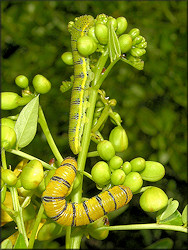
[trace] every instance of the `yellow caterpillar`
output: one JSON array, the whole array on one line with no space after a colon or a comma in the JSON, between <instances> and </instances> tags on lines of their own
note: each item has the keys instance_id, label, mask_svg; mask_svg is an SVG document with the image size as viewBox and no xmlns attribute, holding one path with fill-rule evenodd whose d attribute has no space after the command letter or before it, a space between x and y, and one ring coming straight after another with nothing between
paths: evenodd
<instances>
[{"instance_id":1,"label":"yellow caterpillar","mask_svg":"<svg viewBox=\"0 0 188 250\"><path fill-rule=\"evenodd\" d=\"M132 198L132 193L129 187L126 187L122 185L112 187L112 188L97 195L79 204L75 203L67 203L65 196L67 195L76 175L77 167L77 163L75 159L71 157L66 157L61 165L56 171L54 175L51 179L42 195L42 201L47 215L58 223L62 225L69 226L80 226L88 224L98 219L109 212L113 211L123 206L129 202Z\"/></svg>"},{"instance_id":2,"label":"yellow caterpillar","mask_svg":"<svg viewBox=\"0 0 188 250\"><path fill-rule=\"evenodd\" d=\"M88 97L86 89L88 89L90 83L92 79L92 72L89 66L89 58L82 57L78 52L76 44L79 37L81 37L87 34L89 29L94 23L94 18L89 15L85 15L78 18L76 18L74 23L69 24L69 30L71 34L71 44L73 56L74 66L74 81L72 91L71 102L69 122L69 141L70 147L73 153L78 154L82 148L80 146L81 138L85 121L85 115L87 107L87 99Z\"/></svg>"}]
</instances>

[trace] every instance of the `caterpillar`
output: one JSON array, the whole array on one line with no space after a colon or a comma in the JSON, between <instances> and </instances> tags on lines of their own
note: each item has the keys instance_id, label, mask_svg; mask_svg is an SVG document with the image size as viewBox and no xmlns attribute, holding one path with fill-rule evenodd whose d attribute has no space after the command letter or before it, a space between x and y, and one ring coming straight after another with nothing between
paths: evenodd
<instances>
[{"instance_id":1,"label":"caterpillar","mask_svg":"<svg viewBox=\"0 0 188 250\"><path fill-rule=\"evenodd\" d=\"M91 81L93 76L93 72L91 70L89 66L89 58L83 57L80 55L77 49L77 42L78 38L87 35L89 29L94 23L94 18L89 15L84 15L76 18L74 23L72 22L69 23L69 30L71 34L71 44L73 56L74 68L74 81L72 90L71 101L70 113L69 120L69 144L71 149L74 154L78 154L81 149L81 138L83 131L84 124L86 119L86 115L85 115L88 103L87 101L88 95L87 90Z\"/></svg>"},{"instance_id":2,"label":"caterpillar","mask_svg":"<svg viewBox=\"0 0 188 250\"><path fill-rule=\"evenodd\" d=\"M54 220L59 224L67 226L79 226L86 225L98 219L106 214L119 208L123 206L129 202L132 198L132 193L129 187L126 187L122 185L112 187L112 188L101 193L79 204L77 203L68 203L65 198L66 194L68 193L76 175L77 169L77 163L75 159L71 157L66 157L51 179L42 195L42 200L47 216Z\"/></svg>"}]
</instances>

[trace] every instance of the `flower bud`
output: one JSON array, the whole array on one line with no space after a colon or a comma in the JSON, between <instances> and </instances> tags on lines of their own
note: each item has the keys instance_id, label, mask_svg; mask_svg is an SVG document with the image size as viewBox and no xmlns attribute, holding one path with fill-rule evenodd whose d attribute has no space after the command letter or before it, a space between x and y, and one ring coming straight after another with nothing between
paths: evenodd
<instances>
[{"instance_id":1,"label":"flower bud","mask_svg":"<svg viewBox=\"0 0 188 250\"><path fill-rule=\"evenodd\" d=\"M129 187L133 193L138 191L142 186L143 185L143 181L140 174L137 172L130 172L127 176L126 174L125 180L123 184L125 186Z\"/></svg>"},{"instance_id":2,"label":"flower bud","mask_svg":"<svg viewBox=\"0 0 188 250\"><path fill-rule=\"evenodd\" d=\"M92 38L88 36L83 36L79 38L77 42L77 47L78 51L81 55L85 56L85 57L90 55L96 51L97 47L97 45L93 39L94 38Z\"/></svg>"},{"instance_id":3,"label":"flower bud","mask_svg":"<svg viewBox=\"0 0 188 250\"><path fill-rule=\"evenodd\" d=\"M20 87L21 88L27 88L29 84L28 78L27 77L23 75L20 75L16 77L15 80L16 85Z\"/></svg>"},{"instance_id":4,"label":"flower bud","mask_svg":"<svg viewBox=\"0 0 188 250\"><path fill-rule=\"evenodd\" d=\"M99 23L100 24L96 24L95 29L95 34L97 38L101 45L102 44L104 45L107 44L108 40L108 29L106 25Z\"/></svg>"},{"instance_id":5,"label":"flower bud","mask_svg":"<svg viewBox=\"0 0 188 250\"><path fill-rule=\"evenodd\" d=\"M92 177L96 184L98 184L100 186L104 186L110 182L111 174L110 169L107 163L103 161L100 161L96 163L93 167L91 171L91 173Z\"/></svg>"},{"instance_id":6,"label":"flower bud","mask_svg":"<svg viewBox=\"0 0 188 250\"><path fill-rule=\"evenodd\" d=\"M124 33L127 28L128 24L126 18L124 17L119 17L115 20L117 20L117 30L116 31L117 35L120 35Z\"/></svg>"},{"instance_id":7,"label":"flower bud","mask_svg":"<svg viewBox=\"0 0 188 250\"><path fill-rule=\"evenodd\" d=\"M11 110L16 108L20 105L18 103L20 98L21 98L17 93L11 92L1 92L1 109L4 110Z\"/></svg>"},{"instance_id":8,"label":"flower bud","mask_svg":"<svg viewBox=\"0 0 188 250\"><path fill-rule=\"evenodd\" d=\"M14 147L16 143L17 137L16 139L16 134L13 128L9 127L5 125L2 125L1 128L1 147L5 149L6 150L13 148L14 148Z\"/></svg>"},{"instance_id":9,"label":"flower bud","mask_svg":"<svg viewBox=\"0 0 188 250\"><path fill-rule=\"evenodd\" d=\"M130 163L132 167L132 171L135 172L139 172L143 170L145 168L146 164L145 160L143 158L139 157L136 158L130 161Z\"/></svg>"},{"instance_id":10,"label":"flower bud","mask_svg":"<svg viewBox=\"0 0 188 250\"><path fill-rule=\"evenodd\" d=\"M4 125L9 127L13 129L14 129L15 125L15 121L12 120L8 118L1 118L1 126Z\"/></svg>"},{"instance_id":11,"label":"flower bud","mask_svg":"<svg viewBox=\"0 0 188 250\"><path fill-rule=\"evenodd\" d=\"M118 170L114 170L114 171L111 175L111 183L114 185L119 185L123 184L125 180L125 176L126 176L124 171L121 169L116 169Z\"/></svg>"},{"instance_id":12,"label":"flower bud","mask_svg":"<svg viewBox=\"0 0 188 250\"><path fill-rule=\"evenodd\" d=\"M96 231L97 228L104 227L104 226L108 227L109 225L109 221L107 216L106 215L102 217L92 223L91 223L87 226L87 230L90 236L94 238L95 239L99 240L103 240L107 238L109 233L109 230L104 230Z\"/></svg>"},{"instance_id":13,"label":"flower bud","mask_svg":"<svg viewBox=\"0 0 188 250\"><path fill-rule=\"evenodd\" d=\"M132 39L130 35L128 34L124 34L120 36L119 39L120 48L122 53L124 53L128 51L132 48Z\"/></svg>"},{"instance_id":14,"label":"flower bud","mask_svg":"<svg viewBox=\"0 0 188 250\"><path fill-rule=\"evenodd\" d=\"M140 57L146 53L146 50L145 49L133 48L130 50L131 55L135 57Z\"/></svg>"},{"instance_id":15,"label":"flower bud","mask_svg":"<svg viewBox=\"0 0 188 250\"><path fill-rule=\"evenodd\" d=\"M127 175L132 171L132 167L130 163L130 162L127 161L123 163L122 169L125 173Z\"/></svg>"},{"instance_id":16,"label":"flower bud","mask_svg":"<svg viewBox=\"0 0 188 250\"><path fill-rule=\"evenodd\" d=\"M138 35L139 37L140 31L140 30L136 28L135 28L131 29L131 31L129 33L129 35L133 38L131 39L135 39Z\"/></svg>"},{"instance_id":17,"label":"flower bud","mask_svg":"<svg viewBox=\"0 0 188 250\"><path fill-rule=\"evenodd\" d=\"M109 164L110 169L114 169L112 170L118 169L122 166L123 162L123 159L120 157L115 155L114 157L110 159Z\"/></svg>"},{"instance_id":18,"label":"flower bud","mask_svg":"<svg viewBox=\"0 0 188 250\"><path fill-rule=\"evenodd\" d=\"M127 135L125 131L122 126L116 126L111 132L109 138L109 140L112 144L115 150L115 152L122 152L126 150L128 146L128 140Z\"/></svg>"},{"instance_id":19,"label":"flower bud","mask_svg":"<svg viewBox=\"0 0 188 250\"><path fill-rule=\"evenodd\" d=\"M92 38L96 44L99 43L99 42L96 37L95 32L95 27L94 26L90 28L88 32L88 36Z\"/></svg>"},{"instance_id":20,"label":"flower bud","mask_svg":"<svg viewBox=\"0 0 188 250\"><path fill-rule=\"evenodd\" d=\"M70 65L70 66L74 64L73 61L73 57L72 52L66 52L62 54L61 58L65 64Z\"/></svg>"},{"instance_id":21,"label":"flower bud","mask_svg":"<svg viewBox=\"0 0 188 250\"><path fill-rule=\"evenodd\" d=\"M141 195L140 200L140 205L143 210L147 212L155 212L167 206L168 202L168 198L164 191L159 188L155 187L150 187L152 188L149 188Z\"/></svg>"},{"instance_id":22,"label":"flower bud","mask_svg":"<svg viewBox=\"0 0 188 250\"><path fill-rule=\"evenodd\" d=\"M158 181L164 177L165 173L165 169L162 164L158 163L159 162L150 161L146 161L146 164L145 169L140 172L140 174L142 177L142 179L147 181L154 182Z\"/></svg>"},{"instance_id":23,"label":"flower bud","mask_svg":"<svg viewBox=\"0 0 188 250\"><path fill-rule=\"evenodd\" d=\"M8 169L2 169L1 176L1 177L5 183L9 186L13 186L15 185L17 181L17 177L12 170Z\"/></svg>"},{"instance_id":24,"label":"flower bud","mask_svg":"<svg viewBox=\"0 0 188 250\"><path fill-rule=\"evenodd\" d=\"M51 87L51 85L50 81L45 78L45 77L39 74L37 75L33 78L33 82L32 82L35 89L37 93L42 94L44 94L50 91Z\"/></svg>"},{"instance_id":25,"label":"flower bud","mask_svg":"<svg viewBox=\"0 0 188 250\"><path fill-rule=\"evenodd\" d=\"M43 179L44 175L42 164L40 161L36 160L31 160L23 169L21 175L21 181L23 188L25 188L27 190L31 190L37 188L39 184L40 184Z\"/></svg>"},{"instance_id":26,"label":"flower bud","mask_svg":"<svg viewBox=\"0 0 188 250\"><path fill-rule=\"evenodd\" d=\"M108 161L115 155L115 151L113 146L111 142L107 140L102 140L104 141L99 142L97 146L97 150L99 154L100 157L104 160Z\"/></svg>"}]
</instances>

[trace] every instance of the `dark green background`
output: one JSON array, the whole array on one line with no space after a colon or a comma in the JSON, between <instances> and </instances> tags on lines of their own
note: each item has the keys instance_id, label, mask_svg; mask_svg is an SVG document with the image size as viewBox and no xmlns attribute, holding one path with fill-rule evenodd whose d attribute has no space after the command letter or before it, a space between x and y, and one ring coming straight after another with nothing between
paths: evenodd
<instances>
[{"instance_id":1,"label":"dark green background","mask_svg":"<svg viewBox=\"0 0 188 250\"><path fill-rule=\"evenodd\" d=\"M21 90L14 84L15 77L20 74L27 75L31 84L33 77L37 74L42 74L52 82L52 90L39 98L52 134L62 155L66 156L71 154L68 144L68 121L70 98L70 91L62 94L59 90L62 80L68 80L74 69L65 65L60 58L65 51L70 51L70 35L67 29L68 22L83 14L90 14L96 17L101 12L114 17L123 16L127 18L128 24L127 32L136 26L148 42L147 53L143 57L145 64L144 71L139 71L124 63L120 62L114 67L102 86L110 98L114 98L118 101L115 110L121 115L129 140L129 148L122 156L124 160L130 160L136 157L140 156L148 160L155 160L160 162L165 166L166 172L165 178L155 185L164 189L169 198L177 199L180 203L179 209L181 213L186 203L187 153L187 121L186 117L187 105L187 89L186 85L187 75L187 51L186 26L187 18L186 14L187 6L185 1L62 1L4 1L1 5L1 48L2 52L1 83L1 91L13 91L21 94ZM161 238L169 237L174 240L174 248L186 248L186 237L182 233L152 230L154 231L111 232L109 237L104 242L85 240L83 248L117 248L121 249L128 248L143 248ZM122 216L118 217L112 224L139 223L145 223L154 222L152 215L145 214L139 207L138 198L135 198L132 208ZM48 162L53 156L39 126L37 135L31 144L22 150ZM19 162L20 158L7 154L8 162L13 168ZM101 133L107 138L113 126L109 121ZM83 193L91 197L96 190L93 185L85 180L90 189ZM2 111L2 117L18 114L21 108L9 112ZM87 168L89 172L94 162L88 160ZM63 244L60 240L52 244ZM42 249L46 245L39 245Z\"/></svg>"}]
</instances>

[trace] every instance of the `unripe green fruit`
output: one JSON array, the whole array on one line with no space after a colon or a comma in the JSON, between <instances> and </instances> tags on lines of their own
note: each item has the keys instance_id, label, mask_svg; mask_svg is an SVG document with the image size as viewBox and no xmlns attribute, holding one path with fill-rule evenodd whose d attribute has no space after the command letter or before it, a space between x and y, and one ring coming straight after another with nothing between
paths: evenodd
<instances>
[{"instance_id":1,"label":"unripe green fruit","mask_svg":"<svg viewBox=\"0 0 188 250\"><path fill-rule=\"evenodd\" d=\"M5 150L13 148L15 146L17 138L16 139L16 134L13 128L3 125L1 127L1 147L5 149Z\"/></svg>"},{"instance_id":2,"label":"unripe green fruit","mask_svg":"<svg viewBox=\"0 0 188 250\"><path fill-rule=\"evenodd\" d=\"M126 150L128 146L128 140L127 135L125 131L122 126L116 126L111 132L109 138L109 140L112 144L115 150L115 152L122 152Z\"/></svg>"},{"instance_id":3,"label":"unripe green fruit","mask_svg":"<svg viewBox=\"0 0 188 250\"><path fill-rule=\"evenodd\" d=\"M110 169L107 163L103 161L100 161L96 163L93 167L91 171L91 173L92 177L96 184L98 184L100 186L104 186L110 182L111 174Z\"/></svg>"},{"instance_id":4,"label":"unripe green fruit","mask_svg":"<svg viewBox=\"0 0 188 250\"><path fill-rule=\"evenodd\" d=\"M138 36L140 35L140 30L136 28L135 28L131 29L131 31L129 33L129 34L132 38L133 39L134 39Z\"/></svg>"},{"instance_id":5,"label":"unripe green fruit","mask_svg":"<svg viewBox=\"0 0 188 250\"><path fill-rule=\"evenodd\" d=\"M105 226L109 226L109 221L107 216L106 215L102 217L92 223L91 223L87 226L87 230L90 236L94 238L95 239L99 240L103 240L107 238L109 233L109 230L102 230L98 231L95 229Z\"/></svg>"},{"instance_id":6,"label":"unripe green fruit","mask_svg":"<svg viewBox=\"0 0 188 250\"><path fill-rule=\"evenodd\" d=\"M143 181L141 175L137 172L130 172L127 176L126 174L125 180L123 184L125 186L129 187L133 193L138 191L142 186L143 185Z\"/></svg>"},{"instance_id":7,"label":"unripe green fruit","mask_svg":"<svg viewBox=\"0 0 188 250\"><path fill-rule=\"evenodd\" d=\"M117 169L119 169L121 167L123 163L123 159L122 158L118 156L114 156L114 157L110 159L109 163L109 167L114 170Z\"/></svg>"},{"instance_id":8,"label":"unripe green fruit","mask_svg":"<svg viewBox=\"0 0 188 250\"><path fill-rule=\"evenodd\" d=\"M2 169L1 176L1 177L5 183L9 186L13 186L15 185L17 181L17 177L14 173L14 172L9 169L4 169L3 171Z\"/></svg>"},{"instance_id":9,"label":"unripe green fruit","mask_svg":"<svg viewBox=\"0 0 188 250\"><path fill-rule=\"evenodd\" d=\"M114 185L120 185L124 183L125 179L126 176L124 171L121 169L117 169L116 171L115 169L111 176L111 183Z\"/></svg>"},{"instance_id":10,"label":"unripe green fruit","mask_svg":"<svg viewBox=\"0 0 188 250\"><path fill-rule=\"evenodd\" d=\"M122 169L125 173L127 175L132 171L132 167L130 163L130 162L127 161L123 163Z\"/></svg>"},{"instance_id":11,"label":"unripe green fruit","mask_svg":"<svg viewBox=\"0 0 188 250\"><path fill-rule=\"evenodd\" d=\"M106 25L102 24L98 23L100 24L96 24L95 29L95 34L100 44L106 45L108 41L108 29Z\"/></svg>"},{"instance_id":12,"label":"unripe green fruit","mask_svg":"<svg viewBox=\"0 0 188 250\"><path fill-rule=\"evenodd\" d=\"M164 176L165 174L165 169L163 165L157 162L151 161L146 161L146 164L145 169L140 172L140 174L142 177L142 179L147 181L154 182L161 180Z\"/></svg>"},{"instance_id":13,"label":"unripe green fruit","mask_svg":"<svg viewBox=\"0 0 188 250\"><path fill-rule=\"evenodd\" d=\"M73 56L71 52L66 52L62 54L61 58L65 64L72 66L74 64L73 60Z\"/></svg>"},{"instance_id":14,"label":"unripe green fruit","mask_svg":"<svg viewBox=\"0 0 188 250\"><path fill-rule=\"evenodd\" d=\"M95 27L94 26L90 28L88 32L88 36L92 38L96 44L99 43L99 42L96 37L95 32Z\"/></svg>"},{"instance_id":15,"label":"unripe green fruit","mask_svg":"<svg viewBox=\"0 0 188 250\"><path fill-rule=\"evenodd\" d=\"M143 210L147 212L155 212L167 206L168 202L168 198L164 191L159 188L155 187L150 187L152 188L149 188L141 195L140 200L140 205Z\"/></svg>"},{"instance_id":16,"label":"unripe green fruit","mask_svg":"<svg viewBox=\"0 0 188 250\"><path fill-rule=\"evenodd\" d=\"M17 93L11 92L1 92L1 109L4 110L9 110L17 108L19 105L18 103L20 98L21 98Z\"/></svg>"},{"instance_id":17,"label":"unripe green fruit","mask_svg":"<svg viewBox=\"0 0 188 250\"><path fill-rule=\"evenodd\" d=\"M131 55L135 57L139 57L145 54L146 52L146 50L145 49L133 48L130 50Z\"/></svg>"},{"instance_id":18,"label":"unripe green fruit","mask_svg":"<svg viewBox=\"0 0 188 250\"><path fill-rule=\"evenodd\" d=\"M37 93L42 94L44 94L50 91L51 87L51 84L49 80L47 80L44 76L37 74L39 75L37 75L33 78L33 82L32 82L35 89Z\"/></svg>"},{"instance_id":19,"label":"unripe green fruit","mask_svg":"<svg viewBox=\"0 0 188 250\"><path fill-rule=\"evenodd\" d=\"M27 77L23 75L20 75L16 77L15 80L16 85L20 87L21 88L27 88L29 84L28 78Z\"/></svg>"},{"instance_id":20,"label":"unripe green fruit","mask_svg":"<svg viewBox=\"0 0 188 250\"><path fill-rule=\"evenodd\" d=\"M12 120L8 118L1 118L1 126L4 125L9 127L13 129L14 129L15 125L15 122Z\"/></svg>"},{"instance_id":21,"label":"unripe green fruit","mask_svg":"<svg viewBox=\"0 0 188 250\"><path fill-rule=\"evenodd\" d=\"M124 34L120 36L119 39L120 48L122 53L124 53L128 51L132 48L132 39L130 35L128 34Z\"/></svg>"},{"instance_id":22,"label":"unripe green fruit","mask_svg":"<svg viewBox=\"0 0 188 250\"><path fill-rule=\"evenodd\" d=\"M115 155L115 151L113 146L111 142L107 140L102 140L104 141L99 142L97 146L97 150L99 154L100 157L104 160L108 161Z\"/></svg>"},{"instance_id":23,"label":"unripe green fruit","mask_svg":"<svg viewBox=\"0 0 188 250\"><path fill-rule=\"evenodd\" d=\"M44 175L42 164L40 161L36 160L31 160L23 169L20 178L21 178L21 182L24 189L25 188L27 190L31 190L37 188L39 184L40 184L43 179Z\"/></svg>"},{"instance_id":24,"label":"unripe green fruit","mask_svg":"<svg viewBox=\"0 0 188 250\"><path fill-rule=\"evenodd\" d=\"M143 170L145 168L146 164L145 159L141 158L142 157L138 157L130 161L131 167L132 165L132 171L135 172L139 172Z\"/></svg>"},{"instance_id":25,"label":"unripe green fruit","mask_svg":"<svg viewBox=\"0 0 188 250\"><path fill-rule=\"evenodd\" d=\"M124 33L127 28L128 24L126 18L124 17L119 17L115 20L117 20L117 26L118 24L116 32L118 36L119 35L120 35Z\"/></svg>"},{"instance_id":26,"label":"unripe green fruit","mask_svg":"<svg viewBox=\"0 0 188 250\"><path fill-rule=\"evenodd\" d=\"M92 38L88 36L82 36L84 37L80 37L77 42L77 48L79 53L84 56L88 56L95 52L97 48L97 45L93 39L94 38Z\"/></svg>"}]
</instances>

